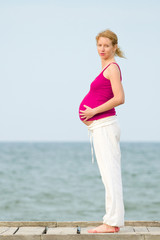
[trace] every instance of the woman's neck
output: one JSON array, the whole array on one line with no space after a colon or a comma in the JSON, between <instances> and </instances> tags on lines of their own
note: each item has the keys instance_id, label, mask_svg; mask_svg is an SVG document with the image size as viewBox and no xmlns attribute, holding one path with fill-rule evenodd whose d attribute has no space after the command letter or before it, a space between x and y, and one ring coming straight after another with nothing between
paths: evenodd
<instances>
[{"instance_id":1,"label":"woman's neck","mask_svg":"<svg viewBox=\"0 0 160 240\"><path fill-rule=\"evenodd\" d=\"M109 64L112 62L116 62L114 58L105 60L103 59L101 60L102 70Z\"/></svg>"}]
</instances>

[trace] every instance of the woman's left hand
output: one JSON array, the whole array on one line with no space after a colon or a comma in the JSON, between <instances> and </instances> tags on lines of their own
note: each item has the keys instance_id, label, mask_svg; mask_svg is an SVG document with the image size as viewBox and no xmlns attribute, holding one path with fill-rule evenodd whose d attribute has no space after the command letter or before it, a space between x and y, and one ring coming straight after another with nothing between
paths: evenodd
<instances>
[{"instance_id":1,"label":"woman's left hand","mask_svg":"<svg viewBox=\"0 0 160 240\"><path fill-rule=\"evenodd\" d=\"M89 119L95 115L96 114L94 109L90 108L89 106L83 105L86 109L85 110L81 110L79 111L83 113L80 113L82 119L83 118L87 118L83 120L85 121Z\"/></svg>"}]
</instances>

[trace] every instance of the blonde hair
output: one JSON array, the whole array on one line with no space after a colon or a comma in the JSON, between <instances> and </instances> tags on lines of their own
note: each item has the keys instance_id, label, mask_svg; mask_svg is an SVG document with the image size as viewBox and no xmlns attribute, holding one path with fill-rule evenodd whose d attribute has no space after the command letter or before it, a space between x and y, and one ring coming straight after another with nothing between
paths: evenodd
<instances>
[{"instance_id":1,"label":"blonde hair","mask_svg":"<svg viewBox=\"0 0 160 240\"><path fill-rule=\"evenodd\" d=\"M100 37L104 37L108 38L112 41L112 45L115 46L116 44L118 45L118 39L117 35L113 32L111 30L107 29L107 30L100 32L96 37L97 44ZM116 55L122 58L126 58L124 54L121 50L119 46L118 46L116 50L115 52L115 56Z\"/></svg>"}]
</instances>

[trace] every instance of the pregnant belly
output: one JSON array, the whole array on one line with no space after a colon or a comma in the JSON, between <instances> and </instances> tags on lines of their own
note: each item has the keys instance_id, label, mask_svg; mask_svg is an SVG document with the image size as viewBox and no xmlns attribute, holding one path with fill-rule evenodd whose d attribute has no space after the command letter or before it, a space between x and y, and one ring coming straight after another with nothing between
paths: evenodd
<instances>
[{"instance_id":1,"label":"pregnant belly","mask_svg":"<svg viewBox=\"0 0 160 240\"><path fill-rule=\"evenodd\" d=\"M81 114L80 110L84 110L87 109L83 106L86 105L92 108L96 107L95 105L94 107L93 101L94 100L90 98L89 94L87 94L80 104L79 109L79 117L81 121L83 121L85 120L81 117L80 112ZM89 122L88 120L86 125L90 124L89 123ZM92 122L91 120L90 122Z\"/></svg>"},{"instance_id":2,"label":"pregnant belly","mask_svg":"<svg viewBox=\"0 0 160 240\"><path fill-rule=\"evenodd\" d=\"M116 114L115 109L113 108L107 111L97 114L91 118L86 121L83 120L86 118L82 118L80 114L81 113L80 110L85 110L86 108L85 109L84 105L88 106L92 108L94 108L102 104L107 101L107 99L102 101L103 100L96 101L96 96L94 96L94 97L89 94L91 93L88 93L85 97L80 104L79 109L79 117L81 121L87 125L90 125L94 120L98 120L97 119L106 117L111 116Z\"/></svg>"}]
</instances>

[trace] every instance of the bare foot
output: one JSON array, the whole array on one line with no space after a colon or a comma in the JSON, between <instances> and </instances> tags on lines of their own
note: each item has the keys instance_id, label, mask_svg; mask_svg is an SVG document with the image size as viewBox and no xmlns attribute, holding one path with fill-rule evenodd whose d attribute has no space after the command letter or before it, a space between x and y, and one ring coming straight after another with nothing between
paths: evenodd
<instances>
[{"instance_id":1,"label":"bare foot","mask_svg":"<svg viewBox=\"0 0 160 240\"><path fill-rule=\"evenodd\" d=\"M88 233L112 233L117 232L121 229L119 227L107 225L108 224L103 224L93 229L88 230Z\"/></svg>"}]
</instances>

